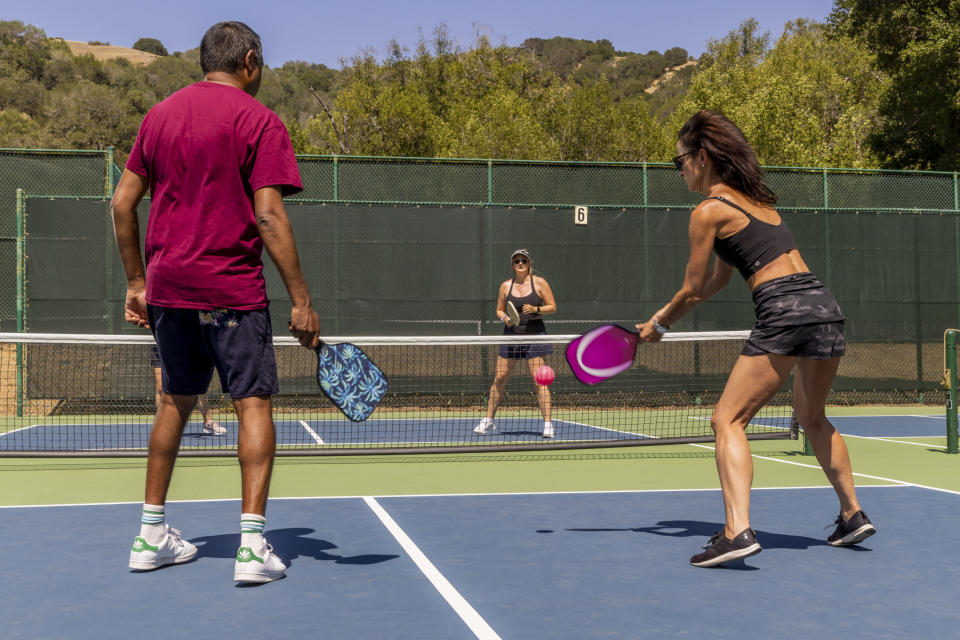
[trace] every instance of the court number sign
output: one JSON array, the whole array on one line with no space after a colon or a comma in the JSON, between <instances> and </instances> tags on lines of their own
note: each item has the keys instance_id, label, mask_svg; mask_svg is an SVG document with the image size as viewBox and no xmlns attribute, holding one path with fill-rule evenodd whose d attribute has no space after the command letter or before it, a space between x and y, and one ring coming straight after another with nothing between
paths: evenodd
<instances>
[{"instance_id":1,"label":"court number sign","mask_svg":"<svg viewBox=\"0 0 960 640\"><path fill-rule=\"evenodd\" d=\"M574 220L575 224L580 225L588 225L588 206L574 206Z\"/></svg>"}]
</instances>

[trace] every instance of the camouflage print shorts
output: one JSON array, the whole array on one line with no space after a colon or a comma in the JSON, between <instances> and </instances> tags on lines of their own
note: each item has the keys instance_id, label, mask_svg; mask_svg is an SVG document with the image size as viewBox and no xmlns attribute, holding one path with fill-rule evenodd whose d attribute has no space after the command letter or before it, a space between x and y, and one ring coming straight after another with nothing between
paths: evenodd
<instances>
[{"instance_id":1,"label":"camouflage print shorts","mask_svg":"<svg viewBox=\"0 0 960 640\"><path fill-rule=\"evenodd\" d=\"M797 273L761 284L753 292L757 321L741 353L748 356L762 355L769 353L815 359L832 359L845 354L844 317L834 297L812 273Z\"/></svg>"}]
</instances>

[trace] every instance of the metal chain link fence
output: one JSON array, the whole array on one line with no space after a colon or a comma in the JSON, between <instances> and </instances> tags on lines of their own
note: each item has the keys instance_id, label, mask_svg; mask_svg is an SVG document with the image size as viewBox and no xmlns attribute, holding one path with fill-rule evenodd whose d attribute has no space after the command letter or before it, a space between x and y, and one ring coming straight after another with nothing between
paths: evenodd
<instances>
[{"instance_id":1,"label":"metal chain link fence","mask_svg":"<svg viewBox=\"0 0 960 640\"><path fill-rule=\"evenodd\" d=\"M17 281L14 276L17 272L17 204L16 193L19 188L32 195L84 197L102 197L111 195L115 169L111 151L77 151L0 149L0 268L5 275L0 280L0 331L17 331Z\"/></svg>"},{"instance_id":2,"label":"metal chain link fence","mask_svg":"<svg viewBox=\"0 0 960 640\"><path fill-rule=\"evenodd\" d=\"M844 388L835 390L834 401L939 402L943 393L937 384L943 364L939 334L960 320L960 214L957 173L775 167L767 167L764 175L779 198L778 209L787 212L808 262L844 302L845 312L857 320L850 335L859 345L843 360ZM648 163L559 162L417 158L303 156L298 158L305 190L290 200L346 206L356 202L374 205L368 215L385 225L390 218L382 204L414 226L427 217L409 219L411 207L559 208L583 205L609 211L690 209L702 196L690 193L672 165ZM120 175L109 151L0 150L0 264L8 277L0 278L0 332L18 329L17 234L17 189L23 189L34 202L38 197L101 198L109 196ZM107 218L88 233L101 241L110 232ZM30 302L30 283L22 282L21 306ZM644 260L667 248L643 245ZM418 300L416 290L396 294ZM68 310L62 331L70 331ZM715 329L707 321L699 330ZM104 309L114 302L106 295ZM671 250L680 239L670 238Z\"/></svg>"}]
</instances>

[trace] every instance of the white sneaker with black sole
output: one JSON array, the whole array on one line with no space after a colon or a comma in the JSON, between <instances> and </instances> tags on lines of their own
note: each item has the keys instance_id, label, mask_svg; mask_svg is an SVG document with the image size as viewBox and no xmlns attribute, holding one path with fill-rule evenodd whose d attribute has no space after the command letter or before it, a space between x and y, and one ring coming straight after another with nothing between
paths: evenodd
<instances>
[{"instance_id":1,"label":"white sneaker with black sole","mask_svg":"<svg viewBox=\"0 0 960 640\"><path fill-rule=\"evenodd\" d=\"M197 547L188 541L184 540L181 532L165 524L165 536L156 544L150 544L143 536L137 536L134 541L130 553L129 568L139 571L150 571L167 565L184 563L193 559L197 553Z\"/></svg>"},{"instance_id":2,"label":"white sneaker with black sole","mask_svg":"<svg viewBox=\"0 0 960 640\"><path fill-rule=\"evenodd\" d=\"M248 546L239 547L236 557L234 575L234 580L238 582L264 583L276 580L284 577L286 566L274 552L272 546L268 544L265 538L261 536L257 541Z\"/></svg>"}]
</instances>

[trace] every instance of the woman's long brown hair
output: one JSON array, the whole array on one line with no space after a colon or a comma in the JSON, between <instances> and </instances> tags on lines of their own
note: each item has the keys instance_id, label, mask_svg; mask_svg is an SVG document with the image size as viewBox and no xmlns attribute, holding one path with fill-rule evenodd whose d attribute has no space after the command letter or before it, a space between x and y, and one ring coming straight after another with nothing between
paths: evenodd
<instances>
[{"instance_id":1,"label":"woman's long brown hair","mask_svg":"<svg viewBox=\"0 0 960 640\"><path fill-rule=\"evenodd\" d=\"M701 110L694 115L684 124L679 133L678 138L683 148L689 151L704 149L710 157L723 183L741 192L758 203L772 205L777 202L777 196L763 180L762 171L753 149L740 129L724 115L718 112L709 110Z\"/></svg>"}]
</instances>

